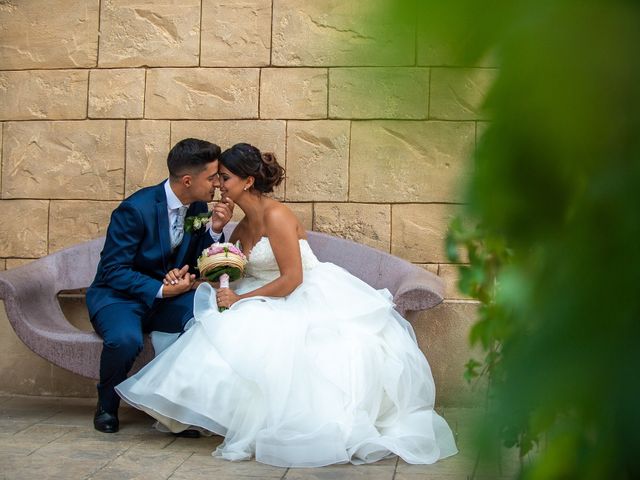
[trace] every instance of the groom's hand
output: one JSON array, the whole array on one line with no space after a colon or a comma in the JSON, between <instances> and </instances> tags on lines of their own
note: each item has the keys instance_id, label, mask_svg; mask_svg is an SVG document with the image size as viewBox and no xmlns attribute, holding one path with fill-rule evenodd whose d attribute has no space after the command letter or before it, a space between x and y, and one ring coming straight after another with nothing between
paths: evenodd
<instances>
[{"instance_id":1,"label":"groom's hand","mask_svg":"<svg viewBox=\"0 0 640 480\"><path fill-rule=\"evenodd\" d=\"M210 222L211 226L213 232L218 234L222 232L223 228L230 220L233 214L234 203L229 197L224 197L214 205Z\"/></svg>"},{"instance_id":2,"label":"groom's hand","mask_svg":"<svg viewBox=\"0 0 640 480\"><path fill-rule=\"evenodd\" d=\"M175 296L190 290L195 281L195 275L188 273L189 267L190 266L186 265L179 269L175 268L168 272L163 280L163 290L162 294L164 298Z\"/></svg>"}]
</instances>

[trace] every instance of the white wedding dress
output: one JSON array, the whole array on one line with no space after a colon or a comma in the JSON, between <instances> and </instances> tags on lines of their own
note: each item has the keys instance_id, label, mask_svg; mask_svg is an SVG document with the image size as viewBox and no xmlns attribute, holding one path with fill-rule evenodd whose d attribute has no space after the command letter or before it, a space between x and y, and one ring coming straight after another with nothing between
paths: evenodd
<instances>
[{"instance_id":1,"label":"white wedding dress","mask_svg":"<svg viewBox=\"0 0 640 480\"><path fill-rule=\"evenodd\" d=\"M304 282L286 298L257 297L238 301L228 310L219 314L213 289L207 283L200 286L195 294L194 325L175 342L145 367L115 388L125 401L153 416L168 429L175 432L194 427L226 437L213 454L231 460L254 459L271 465L293 467L322 466L337 463L369 463L396 454L409 463L432 463L457 452L452 433L445 420L433 411L435 391L429 364L417 346L411 326L394 309L388 290L375 290L336 265L319 262L305 240L300 240L304 274ZM264 237L253 247L246 270L247 276L231 286L240 293L252 290L276 278L279 272L268 238Z\"/></svg>"}]
</instances>

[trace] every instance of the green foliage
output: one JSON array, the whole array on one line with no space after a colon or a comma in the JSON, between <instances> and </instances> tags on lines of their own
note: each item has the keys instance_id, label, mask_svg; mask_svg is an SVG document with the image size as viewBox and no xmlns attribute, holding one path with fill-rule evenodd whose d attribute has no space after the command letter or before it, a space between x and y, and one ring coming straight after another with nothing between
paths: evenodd
<instances>
[{"instance_id":1,"label":"green foliage","mask_svg":"<svg viewBox=\"0 0 640 480\"><path fill-rule=\"evenodd\" d=\"M540 442L540 448L520 477L530 479L640 479L640 384L638 373L638 345L640 333L640 139L640 3L628 0L467 0L406 2L395 0L390 8L402 28L416 20L419 30L462 54L456 64L467 65L489 53L499 60L499 73L485 105L492 120L479 142L467 197L468 212L464 223L478 222L480 230L465 231L461 221L453 224L446 249L454 263L462 260L457 248L468 251L468 266L462 268L460 288L481 301L479 318L471 333L471 341L481 346L486 358L468 362L466 376L471 379L484 371L491 376L489 411L485 425L485 446L500 443L517 447L523 455Z\"/></svg>"},{"instance_id":2,"label":"green foliage","mask_svg":"<svg viewBox=\"0 0 640 480\"><path fill-rule=\"evenodd\" d=\"M204 276L207 280L215 282L225 273L229 275L229 281L233 281L237 280L242 277L242 271L237 267L225 265L220 266L210 270L205 273Z\"/></svg>"}]
</instances>

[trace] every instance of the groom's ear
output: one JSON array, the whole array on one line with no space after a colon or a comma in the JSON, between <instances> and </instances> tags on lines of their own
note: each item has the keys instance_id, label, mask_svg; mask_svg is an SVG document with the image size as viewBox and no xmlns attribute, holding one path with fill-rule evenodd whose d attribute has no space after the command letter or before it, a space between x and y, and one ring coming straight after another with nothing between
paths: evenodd
<instances>
[{"instance_id":1,"label":"groom's ear","mask_svg":"<svg viewBox=\"0 0 640 480\"><path fill-rule=\"evenodd\" d=\"M190 174L186 174L181 177L181 183L187 188L189 188L192 184L193 180L191 175Z\"/></svg>"}]
</instances>

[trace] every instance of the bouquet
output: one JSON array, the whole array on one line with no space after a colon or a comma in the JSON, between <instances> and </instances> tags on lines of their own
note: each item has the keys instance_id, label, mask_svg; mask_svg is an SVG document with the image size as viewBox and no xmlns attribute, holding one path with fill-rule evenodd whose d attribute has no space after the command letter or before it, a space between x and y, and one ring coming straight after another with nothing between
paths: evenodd
<instances>
[{"instance_id":1,"label":"bouquet","mask_svg":"<svg viewBox=\"0 0 640 480\"><path fill-rule=\"evenodd\" d=\"M202 254L197 260L197 267L201 275L211 281L220 280L220 288L229 288L229 281L238 280L243 274L247 259L240 249L239 244L225 243L215 243L203 250ZM220 307L218 311L224 311L227 307Z\"/></svg>"},{"instance_id":2,"label":"bouquet","mask_svg":"<svg viewBox=\"0 0 640 480\"><path fill-rule=\"evenodd\" d=\"M247 260L246 257L239 248L239 244L225 243L214 243L209 248L204 249L197 261L197 267L201 275L209 280L214 281L218 280L223 274L228 274L229 280L233 281L242 277Z\"/></svg>"}]
</instances>

